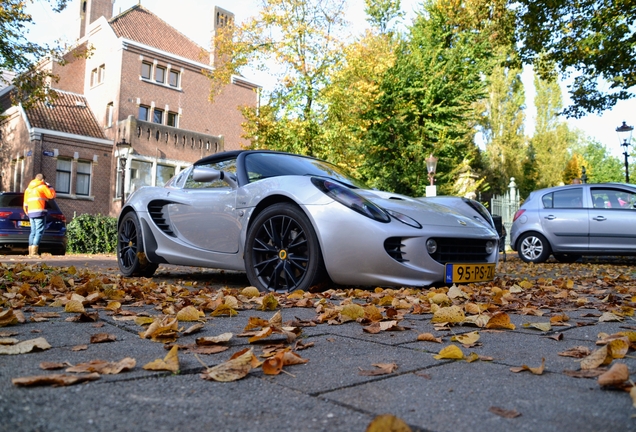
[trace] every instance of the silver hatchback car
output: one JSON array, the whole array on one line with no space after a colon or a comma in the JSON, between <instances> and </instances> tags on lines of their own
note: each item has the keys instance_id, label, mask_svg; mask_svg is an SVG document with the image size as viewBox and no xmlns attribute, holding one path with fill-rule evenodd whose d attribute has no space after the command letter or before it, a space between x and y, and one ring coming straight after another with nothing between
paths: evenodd
<instances>
[{"instance_id":1,"label":"silver hatchback car","mask_svg":"<svg viewBox=\"0 0 636 432\"><path fill-rule=\"evenodd\" d=\"M533 191L515 214L511 231L511 248L518 253L520 258L525 262L540 263L546 261L551 253L559 262L573 262L585 255L636 255L636 189L634 185L618 183L606 183L602 184L582 184L561 186Z\"/></svg>"}]
</instances>

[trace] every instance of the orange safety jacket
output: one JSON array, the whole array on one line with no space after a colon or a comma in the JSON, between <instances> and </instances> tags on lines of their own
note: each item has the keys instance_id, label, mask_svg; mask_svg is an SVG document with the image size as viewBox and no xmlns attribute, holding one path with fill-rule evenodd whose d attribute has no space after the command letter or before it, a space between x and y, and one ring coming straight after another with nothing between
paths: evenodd
<instances>
[{"instance_id":1,"label":"orange safety jacket","mask_svg":"<svg viewBox=\"0 0 636 432\"><path fill-rule=\"evenodd\" d=\"M45 216L47 212L46 207L46 200L55 198L56 194L55 190L49 186L42 180L34 179L29 184L24 193L24 198L23 209L30 219Z\"/></svg>"}]
</instances>

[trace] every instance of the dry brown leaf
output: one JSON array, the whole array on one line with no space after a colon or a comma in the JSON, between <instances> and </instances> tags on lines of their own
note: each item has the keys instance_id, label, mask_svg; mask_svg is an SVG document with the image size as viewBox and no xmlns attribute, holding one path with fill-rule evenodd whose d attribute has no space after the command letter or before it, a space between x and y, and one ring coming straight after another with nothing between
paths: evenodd
<instances>
[{"instance_id":1,"label":"dry brown leaf","mask_svg":"<svg viewBox=\"0 0 636 432\"><path fill-rule=\"evenodd\" d=\"M19 339L15 338L0 338L0 345L14 345L20 342Z\"/></svg>"},{"instance_id":2,"label":"dry brown leaf","mask_svg":"<svg viewBox=\"0 0 636 432\"><path fill-rule=\"evenodd\" d=\"M0 355L4 354L11 355L22 354L40 350L46 350L51 348L51 345L42 337L37 338L20 342L14 345L0 345Z\"/></svg>"},{"instance_id":3,"label":"dry brown leaf","mask_svg":"<svg viewBox=\"0 0 636 432\"><path fill-rule=\"evenodd\" d=\"M587 347L583 346L578 346L571 348L568 350L558 353L558 355L567 357L582 358L589 356L591 354L591 350Z\"/></svg>"},{"instance_id":4,"label":"dry brown leaf","mask_svg":"<svg viewBox=\"0 0 636 432\"><path fill-rule=\"evenodd\" d=\"M202 323L198 323L196 324L195 324L186 329L183 333L185 335L187 335L195 333L203 329L204 328L204 324Z\"/></svg>"},{"instance_id":5,"label":"dry brown leaf","mask_svg":"<svg viewBox=\"0 0 636 432\"><path fill-rule=\"evenodd\" d=\"M187 322L198 321L204 314L197 309L193 306L187 306L180 310L176 315L177 320L180 321Z\"/></svg>"},{"instance_id":6,"label":"dry brown leaf","mask_svg":"<svg viewBox=\"0 0 636 432\"><path fill-rule=\"evenodd\" d=\"M606 345L593 352L588 356L581 360L581 369L587 370L590 369L595 369L602 365L606 365L612 362L612 358L609 353L608 346Z\"/></svg>"},{"instance_id":7,"label":"dry brown leaf","mask_svg":"<svg viewBox=\"0 0 636 432\"><path fill-rule=\"evenodd\" d=\"M542 361L540 366L539 367L535 367L533 368L526 365L522 365L521 367L513 367L509 369L513 372L516 373L523 371L529 371L534 374L537 375L542 375L544 371L545 367L545 358L542 358Z\"/></svg>"},{"instance_id":8,"label":"dry brown leaf","mask_svg":"<svg viewBox=\"0 0 636 432\"><path fill-rule=\"evenodd\" d=\"M88 381L99 380L101 376L97 373L93 373L89 374L57 374L23 377L12 379L12 383L17 386L41 386L45 385L60 386L67 386Z\"/></svg>"},{"instance_id":9,"label":"dry brown leaf","mask_svg":"<svg viewBox=\"0 0 636 432\"><path fill-rule=\"evenodd\" d=\"M134 369L136 362L134 358L127 357L118 362L110 362L102 360L93 360L89 362L75 365L67 368L65 372L78 373L86 373L95 372L101 374L119 374L120 372Z\"/></svg>"},{"instance_id":10,"label":"dry brown leaf","mask_svg":"<svg viewBox=\"0 0 636 432\"><path fill-rule=\"evenodd\" d=\"M216 336L201 337L196 339L195 341L197 345L213 345L225 343L231 340L233 333L229 332Z\"/></svg>"},{"instance_id":11,"label":"dry brown leaf","mask_svg":"<svg viewBox=\"0 0 636 432\"><path fill-rule=\"evenodd\" d=\"M71 351L77 352L76 351L88 350L88 345L78 345L73 347L72 346Z\"/></svg>"},{"instance_id":12,"label":"dry brown leaf","mask_svg":"<svg viewBox=\"0 0 636 432\"><path fill-rule=\"evenodd\" d=\"M222 382L232 382L244 378L249 373L252 368L252 359L254 356L251 348L239 356L235 358L208 369L200 375L202 379L211 380Z\"/></svg>"},{"instance_id":13,"label":"dry brown leaf","mask_svg":"<svg viewBox=\"0 0 636 432\"><path fill-rule=\"evenodd\" d=\"M377 415L366 428L366 432L412 432L411 428L402 420L394 415L389 414Z\"/></svg>"},{"instance_id":14,"label":"dry brown leaf","mask_svg":"<svg viewBox=\"0 0 636 432\"><path fill-rule=\"evenodd\" d=\"M622 337L610 341L608 344L608 352L610 356L614 359L620 359L624 358L628 351L630 346L629 343L629 339L626 337Z\"/></svg>"},{"instance_id":15,"label":"dry brown leaf","mask_svg":"<svg viewBox=\"0 0 636 432\"><path fill-rule=\"evenodd\" d=\"M73 366L70 363L66 362L41 362L39 366L40 366L41 369L46 370L55 370Z\"/></svg>"},{"instance_id":16,"label":"dry brown leaf","mask_svg":"<svg viewBox=\"0 0 636 432\"><path fill-rule=\"evenodd\" d=\"M78 313L85 312L85 308L80 300L69 300L66 304L64 310L65 312L70 313Z\"/></svg>"},{"instance_id":17,"label":"dry brown leaf","mask_svg":"<svg viewBox=\"0 0 636 432\"><path fill-rule=\"evenodd\" d=\"M632 400L633 406L635 409L636 407L636 386L632 386L632 387L630 390L630 396Z\"/></svg>"},{"instance_id":18,"label":"dry brown leaf","mask_svg":"<svg viewBox=\"0 0 636 432\"><path fill-rule=\"evenodd\" d=\"M8 309L8 310L1 312L0 313L0 327L4 327L10 325L15 325L19 322L17 317L13 309Z\"/></svg>"},{"instance_id":19,"label":"dry brown leaf","mask_svg":"<svg viewBox=\"0 0 636 432\"><path fill-rule=\"evenodd\" d=\"M609 370L598 377L598 384L602 386L615 386L624 384L629 378L629 370L626 364L622 363L615 363Z\"/></svg>"},{"instance_id":20,"label":"dry brown leaf","mask_svg":"<svg viewBox=\"0 0 636 432\"><path fill-rule=\"evenodd\" d=\"M442 343L443 341L441 337L436 337L431 333L423 333L417 336L417 341L426 341L431 342Z\"/></svg>"},{"instance_id":21,"label":"dry brown leaf","mask_svg":"<svg viewBox=\"0 0 636 432\"><path fill-rule=\"evenodd\" d=\"M280 351L275 355L269 358L263 362L262 367L263 372L267 375L278 375L282 371L284 364L283 359L284 351Z\"/></svg>"},{"instance_id":22,"label":"dry brown leaf","mask_svg":"<svg viewBox=\"0 0 636 432\"><path fill-rule=\"evenodd\" d=\"M526 328L534 328L544 332L549 332L552 328L551 323L549 322L542 322L538 323L524 323L522 326Z\"/></svg>"},{"instance_id":23,"label":"dry brown leaf","mask_svg":"<svg viewBox=\"0 0 636 432\"><path fill-rule=\"evenodd\" d=\"M489 408L489 411L501 417L506 418L515 418L521 416L521 413L513 409L511 410L507 410L503 408L493 406Z\"/></svg>"},{"instance_id":24,"label":"dry brown leaf","mask_svg":"<svg viewBox=\"0 0 636 432\"><path fill-rule=\"evenodd\" d=\"M398 368L397 364L393 363L380 363L378 364L371 364L377 369L367 370L360 369L359 375L366 376L377 376L390 374L394 372Z\"/></svg>"},{"instance_id":25,"label":"dry brown leaf","mask_svg":"<svg viewBox=\"0 0 636 432\"><path fill-rule=\"evenodd\" d=\"M99 334L95 334L91 335L90 339L90 343L100 343L113 342L117 340L117 339L116 335L112 334L104 333L97 333Z\"/></svg>"},{"instance_id":26,"label":"dry brown leaf","mask_svg":"<svg viewBox=\"0 0 636 432\"><path fill-rule=\"evenodd\" d=\"M617 322L623 321L623 317L617 315L611 312L604 312L598 321L601 322L612 322L619 321Z\"/></svg>"},{"instance_id":27,"label":"dry brown leaf","mask_svg":"<svg viewBox=\"0 0 636 432\"><path fill-rule=\"evenodd\" d=\"M179 372L178 346L173 346L170 350L166 356L162 359L155 359L154 361L150 362L143 366L143 369L147 370L162 371L167 371L175 373Z\"/></svg>"},{"instance_id":28,"label":"dry brown leaf","mask_svg":"<svg viewBox=\"0 0 636 432\"><path fill-rule=\"evenodd\" d=\"M455 324L460 323L466 319L464 312L461 307L454 305L455 306L442 307L435 311L431 320L432 323L448 323Z\"/></svg>"},{"instance_id":29,"label":"dry brown leaf","mask_svg":"<svg viewBox=\"0 0 636 432\"><path fill-rule=\"evenodd\" d=\"M486 329L508 329L513 330L517 327L512 323L510 322L510 318L508 314L504 312L498 312L493 315L488 321L486 325Z\"/></svg>"},{"instance_id":30,"label":"dry brown leaf","mask_svg":"<svg viewBox=\"0 0 636 432\"><path fill-rule=\"evenodd\" d=\"M596 368L598 369L580 370L564 370L563 373L568 376L576 378L595 378L606 372L606 368Z\"/></svg>"}]
</instances>

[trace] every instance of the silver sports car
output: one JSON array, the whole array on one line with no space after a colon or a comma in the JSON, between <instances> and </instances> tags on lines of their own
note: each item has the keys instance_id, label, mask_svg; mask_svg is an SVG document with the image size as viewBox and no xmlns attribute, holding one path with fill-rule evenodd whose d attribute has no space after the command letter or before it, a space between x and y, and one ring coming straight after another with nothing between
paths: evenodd
<instances>
[{"instance_id":1,"label":"silver sports car","mask_svg":"<svg viewBox=\"0 0 636 432\"><path fill-rule=\"evenodd\" d=\"M245 271L251 284L263 291L279 291L308 290L329 279L335 284L373 286L427 286L437 283L460 283L492 280L498 258L498 235L488 211L478 202L457 197L415 198L366 188L338 167L317 159L280 152L240 150L221 153L203 158L179 173L162 187L143 187L132 194L119 215L117 252L120 271L124 276L151 276L161 263Z\"/></svg>"}]
</instances>

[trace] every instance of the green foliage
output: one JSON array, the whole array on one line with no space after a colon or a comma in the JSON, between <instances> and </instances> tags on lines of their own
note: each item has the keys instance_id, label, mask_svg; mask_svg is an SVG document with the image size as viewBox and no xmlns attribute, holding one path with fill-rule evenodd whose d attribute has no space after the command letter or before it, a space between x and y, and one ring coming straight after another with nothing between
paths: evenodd
<instances>
[{"instance_id":1,"label":"green foliage","mask_svg":"<svg viewBox=\"0 0 636 432\"><path fill-rule=\"evenodd\" d=\"M113 217L98 215L83 214L73 218L67 225L68 246L67 250L71 253L86 253L90 254L107 253L113 253L116 251L117 233L117 219Z\"/></svg>"},{"instance_id":2,"label":"green foliage","mask_svg":"<svg viewBox=\"0 0 636 432\"><path fill-rule=\"evenodd\" d=\"M588 140L574 147L573 151L579 154L584 158L585 162L582 166L586 167L587 182L592 183L622 182L625 180L624 173L624 168L620 159L610 154L607 148L602 144L596 141L592 141Z\"/></svg>"}]
</instances>

